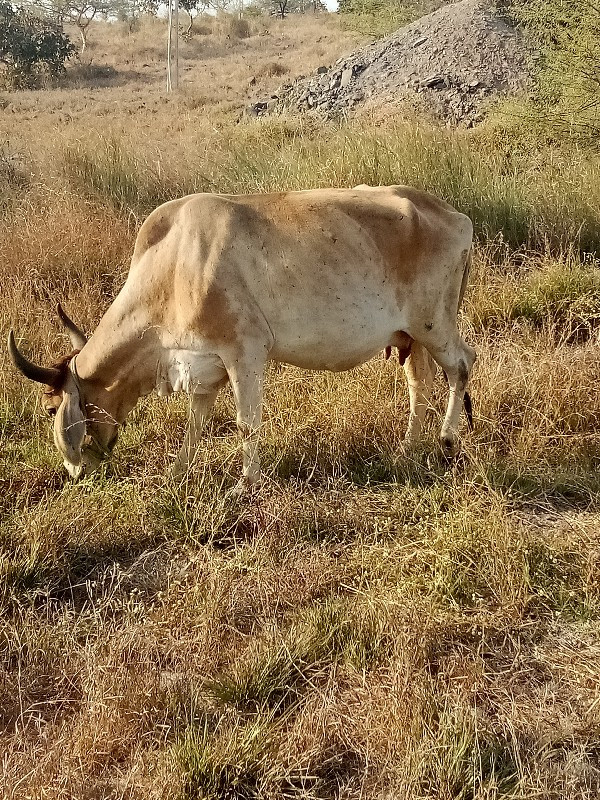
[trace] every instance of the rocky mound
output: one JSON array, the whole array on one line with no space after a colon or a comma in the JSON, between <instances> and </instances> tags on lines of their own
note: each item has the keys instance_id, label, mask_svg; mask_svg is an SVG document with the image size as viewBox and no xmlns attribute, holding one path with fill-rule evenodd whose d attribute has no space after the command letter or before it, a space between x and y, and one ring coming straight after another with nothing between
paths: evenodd
<instances>
[{"instance_id":1,"label":"rocky mound","mask_svg":"<svg viewBox=\"0 0 600 800\"><path fill-rule=\"evenodd\" d=\"M340 60L331 68L321 67L315 76L298 78L293 84L284 85L269 101L257 103L248 110L253 116L286 109L303 111L311 109L329 117L342 115L361 104L370 102L383 103L411 99L446 123L471 125L481 119L483 107L490 96L513 93L528 84L530 54L520 33L502 18L489 0L462 0L445 6L388 36Z\"/></svg>"}]
</instances>

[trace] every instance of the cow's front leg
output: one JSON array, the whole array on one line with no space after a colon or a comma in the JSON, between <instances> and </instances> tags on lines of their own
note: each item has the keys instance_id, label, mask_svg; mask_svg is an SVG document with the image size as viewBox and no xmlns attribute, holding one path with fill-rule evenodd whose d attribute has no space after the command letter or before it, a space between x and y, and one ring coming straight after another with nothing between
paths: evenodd
<instances>
[{"instance_id":1,"label":"cow's front leg","mask_svg":"<svg viewBox=\"0 0 600 800\"><path fill-rule=\"evenodd\" d=\"M243 358L238 359L228 370L237 412L237 426L242 439L243 461L243 475L242 480L238 487L238 491L258 483L260 479L260 462L258 452L258 443L262 412L262 405L264 374L266 360L264 351L261 347L260 353L255 354L248 354Z\"/></svg>"},{"instance_id":2,"label":"cow's front leg","mask_svg":"<svg viewBox=\"0 0 600 800\"><path fill-rule=\"evenodd\" d=\"M409 450L419 441L435 374L435 364L428 352L423 346L416 341L412 343L410 354L404 363L404 368L409 390L410 408L408 425L404 442L405 449Z\"/></svg>"},{"instance_id":3,"label":"cow's front leg","mask_svg":"<svg viewBox=\"0 0 600 800\"><path fill-rule=\"evenodd\" d=\"M193 460L197 450L200 435L206 424L218 392L218 388L206 394L196 394L192 395L188 427L183 444L170 470L171 476L177 480L181 479L187 472Z\"/></svg>"}]
</instances>

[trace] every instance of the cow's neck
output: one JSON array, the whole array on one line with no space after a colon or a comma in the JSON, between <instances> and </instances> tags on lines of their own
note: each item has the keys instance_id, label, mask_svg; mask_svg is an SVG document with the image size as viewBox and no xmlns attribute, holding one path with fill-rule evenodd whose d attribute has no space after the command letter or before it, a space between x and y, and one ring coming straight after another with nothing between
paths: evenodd
<instances>
[{"instance_id":1,"label":"cow's neck","mask_svg":"<svg viewBox=\"0 0 600 800\"><path fill-rule=\"evenodd\" d=\"M96 403L118 421L122 422L141 396L150 393L155 388L157 365L160 359L160 349L157 330L136 310L124 309L115 301L98 326L96 330L77 357L77 374L84 388L86 402Z\"/></svg>"}]
</instances>

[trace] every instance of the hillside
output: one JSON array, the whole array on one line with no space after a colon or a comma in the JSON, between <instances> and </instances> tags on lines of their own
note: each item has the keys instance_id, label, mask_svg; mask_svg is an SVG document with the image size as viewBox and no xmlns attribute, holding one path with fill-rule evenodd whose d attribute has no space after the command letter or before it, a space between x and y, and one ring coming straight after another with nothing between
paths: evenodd
<instances>
[{"instance_id":1,"label":"hillside","mask_svg":"<svg viewBox=\"0 0 600 800\"><path fill-rule=\"evenodd\" d=\"M127 23L98 21L90 26L89 43L85 55L69 64L65 76L43 91L0 92L0 130L5 141L15 141L23 120L37 119L36 128L43 118L60 133L73 121L84 122L94 129L100 116L105 124L118 124L126 116L143 125L170 114L180 114L184 120L205 108L228 119L237 117L258 90L267 93L274 90L286 74L295 77L300 69L315 70L321 63L334 60L364 41L365 37L342 29L334 15L308 15L295 25L269 18L243 21L225 15L221 17L204 16L196 19L192 37L180 39L180 92L170 97L165 94L166 58L166 21L146 16L131 28ZM76 41L76 30L69 32Z\"/></svg>"}]
</instances>

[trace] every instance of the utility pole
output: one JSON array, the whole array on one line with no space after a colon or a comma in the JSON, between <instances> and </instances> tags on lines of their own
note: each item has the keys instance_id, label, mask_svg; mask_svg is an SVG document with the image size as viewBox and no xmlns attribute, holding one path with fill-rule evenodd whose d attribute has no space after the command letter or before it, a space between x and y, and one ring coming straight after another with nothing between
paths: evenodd
<instances>
[{"instance_id":1,"label":"utility pole","mask_svg":"<svg viewBox=\"0 0 600 800\"><path fill-rule=\"evenodd\" d=\"M178 35L179 27L178 22L179 4L179 0L168 0L168 26L167 49L167 64L166 91L170 92L178 88L179 61L178 56ZM173 73L173 54L175 63L174 76Z\"/></svg>"},{"instance_id":2,"label":"utility pole","mask_svg":"<svg viewBox=\"0 0 600 800\"><path fill-rule=\"evenodd\" d=\"M173 89L178 89L179 77L179 49L178 45L179 39L179 0L174 0L174 22L175 44L175 72Z\"/></svg>"}]
</instances>

